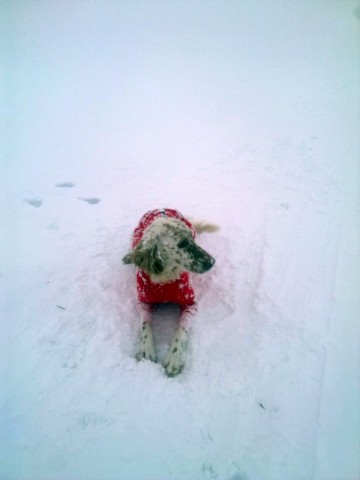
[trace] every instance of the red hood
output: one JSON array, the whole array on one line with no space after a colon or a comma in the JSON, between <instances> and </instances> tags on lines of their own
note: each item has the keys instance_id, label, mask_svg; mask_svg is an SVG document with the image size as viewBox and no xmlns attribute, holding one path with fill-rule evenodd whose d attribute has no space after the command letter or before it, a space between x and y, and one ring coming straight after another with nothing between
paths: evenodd
<instances>
[{"instance_id":1,"label":"red hood","mask_svg":"<svg viewBox=\"0 0 360 480\"><path fill-rule=\"evenodd\" d=\"M164 208L166 209L158 209L149 211L143 215L133 233L132 242L133 249L139 242L142 238L145 230L152 222L158 218L165 217L174 218L181 221L188 227L191 229L193 238L196 236L196 232L194 226L179 212L177 210Z\"/></svg>"}]
</instances>

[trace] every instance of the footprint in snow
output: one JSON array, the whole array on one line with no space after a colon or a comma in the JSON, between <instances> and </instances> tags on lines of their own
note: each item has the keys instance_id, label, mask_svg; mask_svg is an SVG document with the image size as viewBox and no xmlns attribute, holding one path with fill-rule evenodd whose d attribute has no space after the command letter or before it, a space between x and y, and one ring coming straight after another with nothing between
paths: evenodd
<instances>
[{"instance_id":1,"label":"footprint in snow","mask_svg":"<svg viewBox=\"0 0 360 480\"><path fill-rule=\"evenodd\" d=\"M55 184L56 187L61 188L71 188L75 187L75 184L71 182L63 182Z\"/></svg>"},{"instance_id":2,"label":"footprint in snow","mask_svg":"<svg viewBox=\"0 0 360 480\"><path fill-rule=\"evenodd\" d=\"M37 208L42 206L43 200L42 200L38 198L32 198L28 199L24 199L25 202L32 206L37 207Z\"/></svg>"},{"instance_id":3,"label":"footprint in snow","mask_svg":"<svg viewBox=\"0 0 360 480\"><path fill-rule=\"evenodd\" d=\"M98 204L101 200L97 198L87 198L79 197L79 200L81 200L86 202L92 205Z\"/></svg>"},{"instance_id":4,"label":"footprint in snow","mask_svg":"<svg viewBox=\"0 0 360 480\"><path fill-rule=\"evenodd\" d=\"M279 205L283 208L283 209L288 210L290 206L287 202L284 202Z\"/></svg>"}]
</instances>

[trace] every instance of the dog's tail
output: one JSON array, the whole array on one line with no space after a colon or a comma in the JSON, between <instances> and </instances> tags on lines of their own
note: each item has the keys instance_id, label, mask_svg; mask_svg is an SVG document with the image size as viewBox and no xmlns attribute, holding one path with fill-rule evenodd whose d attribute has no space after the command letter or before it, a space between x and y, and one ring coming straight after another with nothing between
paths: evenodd
<instances>
[{"instance_id":1,"label":"dog's tail","mask_svg":"<svg viewBox=\"0 0 360 480\"><path fill-rule=\"evenodd\" d=\"M202 234L200 233L207 232L212 233L218 231L220 227L214 224L208 223L201 221L194 221L196 222L192 222L197 234Z\"/></svg>"}]
</instances>

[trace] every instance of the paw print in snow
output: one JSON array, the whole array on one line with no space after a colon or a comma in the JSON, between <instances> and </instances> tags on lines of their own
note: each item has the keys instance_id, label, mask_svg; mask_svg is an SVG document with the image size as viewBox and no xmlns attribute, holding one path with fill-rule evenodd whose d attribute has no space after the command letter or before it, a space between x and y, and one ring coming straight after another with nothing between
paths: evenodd
<instances>
[{"instance_id":1,"label":"paw print in snow","mask_svg":"<svg viewBox=\"0 0 360 480\"><path fill-rule=\"evenodd\" d=\"M79 197L79 200L85 201L86 202L90 204L90 205L94 205L99 203L101 200L97 198L89 198Z\"/></svg>"},{"instance_id":2,"label":"paw print in snow","mask_svg":"<svg viewBox=\"0 0 360 480\"><path fill-rule=\"evenodd\" d=\"M37 207L37 208L42 206L43 202L44 201L38 198L31 198L29 199L24 199L25 202L32 206Z\"/></svg>"},{"instance_id":3,"label":"paw print in snow","mask_svg":"<svg viewBox=\"0 0 360 480\"><path fill-rule=\"evenodd\" d=\"M61 183L57 183L55 186L59 188L71 188L75 187L75 184L71 182L59 182Z\"/></svg>"}]
</instances>

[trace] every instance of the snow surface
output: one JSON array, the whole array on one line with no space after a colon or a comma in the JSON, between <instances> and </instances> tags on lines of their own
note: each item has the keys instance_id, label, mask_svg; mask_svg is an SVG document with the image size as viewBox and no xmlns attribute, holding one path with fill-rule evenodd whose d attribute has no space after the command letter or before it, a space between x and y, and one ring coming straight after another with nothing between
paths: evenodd
<instances>
[{"instance_id":1,"label":"snow surface","mask_svg":"<svg viewBox=\"0 0 360 480\"><path fill-rule=\"evenodd\" d=\"M12 1L0 2L2 71L1 216L4 229L1 238L1 325L0 480L356 480L360 477L359 296L359 88L358 35L360 7L352 0L126 1ZM190 217L220 224L220 233L202 235L198 242L218 259L211 272L193 278L199 304L184 374L170 380L159 364L134 360L140 326L136 310L135 271L120 262L130 244L130 234L144 211L163 207L176 208ZM158 312L154 327L161 358L165 354L176 324L171 308Z\"/></svg>"}]
</instances>

